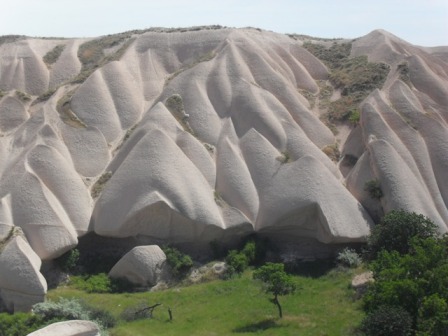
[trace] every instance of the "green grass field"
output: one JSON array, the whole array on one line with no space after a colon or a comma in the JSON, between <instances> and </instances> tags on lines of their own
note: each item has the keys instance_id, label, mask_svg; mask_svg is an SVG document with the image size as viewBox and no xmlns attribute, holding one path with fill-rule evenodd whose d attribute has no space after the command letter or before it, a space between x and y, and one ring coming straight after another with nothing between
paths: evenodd
<instances>
[{"instance_id":1,"label":"green grass field","mask_svg":"<svg viewBox=\"0 0 448 336\"><path fill-rule=\"evenodd\" d=\"M331 336L350 335L351 331L358 325L363 317L359 302L353 299L353 290L349 289L349 284L354 272L332 270L323 275L314 277L296 276L294 278L299 288L295 294L280 298L284 314L283 319L278 319L277 307L271 303L267 294L263 293L260 284L252 279L252 271L246 271L242 277L229 280L215 280L207 283L167 289L163 291L155 292L112 294L89 294L69 287L62 287L49 291L48 298L56 301L57 297L80 298L93 306L108 310L117 318L117 326L109 331L111 336L182 335L274 335ZM141 304L153 305L157 303L163 304L154 310L153 318L128 322L121 320L120 315L124 309ZM169 306L173 314L173 321L169 320L168 310Z\"/></svg>"}]
</instances>

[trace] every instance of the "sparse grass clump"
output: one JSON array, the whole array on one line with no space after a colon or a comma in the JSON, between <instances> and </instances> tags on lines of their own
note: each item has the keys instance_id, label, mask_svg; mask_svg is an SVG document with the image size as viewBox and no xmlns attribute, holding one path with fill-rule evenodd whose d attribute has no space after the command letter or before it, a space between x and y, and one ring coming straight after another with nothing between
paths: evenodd
<instances>
[{"instance_id":1,"label":"sparse grass clump","mask_svg":"<svg viewBox=\"0 0 448 336\"><path fill-rule=\"evenodd\" d=\"M42 102L47 101L56 91L56 89L50 89L36 98L36 99L33 103L33 105Z\"/></svg>"},{"instance_id":2,"label":"sparse grass clump","mask_svg":"<svg viewBox=\"0 0 448 336\"><path fill-rule=\"evenodd\" d=\"M309 42L304 42L303 47L327 65L330 69L334 69L340 67L345 60L350 56L352 45L351 43L341 43L333 42L331 46L328 48L321 44Z\"/></svg>"},{"instance_id":3,"label":"sparse grass clump","mask_svg":"<svg viewBox=\"0 0 448 336\"><path fill-rule=\"evenodd\" d=\"M59 114L62 121L68 125L77 128L84 128L88 126L71 110L71 99L75 91L76 90L72 90L59 99L57 103L56 108Z\"/></svg>"},{"instance_id":4,"label":"sparse grass clump","mask_svg":"<svg viewBox=\"0 0 448 336\"><path fill-rule=\"evenodd\" d=\"M15 92L16 97L21 101L25 103L30 101L31 100L31 96L28 94L24 92L17 90Z\"/></svg>"},{"instance_id":5,"label":"sparse grass clump","mask_svg":"<svg viewBox=\"0 0 448 336\"><path fill-rule=\"evenodd\" d=\"M217 205L223 208L226 207L228 207L228 203L224 200L220 192L216 190L214 190L214 200Z\"/></svg>"},{"instance_id":6,"label":"sparse grass clump","mask_svg":"<svg viewBox=\"0 0 448 336\"><path fill-rule=\"evenodd\" d=\"M340 155L340 152L339 147L337 143L333 144L332 144L325 146L322 150L332 161L337 162L339 161L341 153Z\"/></svg>"},{"instance_id":7,"label":"sparse grass clump","mask_svg":"<svg viewBox=\"0 0 448 336\"><path fill-rule=\"evenodd\" d=\"M105 186L105 185L112 176L112 172L108 171L104 173L101 176L93 186L92 185L91 191L91 195L93 199L96 199L101 193Z\"/></svg>"},{"instance_id":8,"label":"sparse grass clump","mask_svg":"<svg viewBox=\"0 0 448 336\"><path fill-rule=\"evenodd\" d=\"M368 192L370 196L374 199L379 199L384 196L383 195L383 194L379 181L375 179L374 180L370 180L365 183L364 190Z\"/></svg>"},{"instance_id":9,"label":"sparse grass clump","mask_svg":"<svg viewBox=\"0 0 448 336\"><path fill-rule=\"evenodd\" d=\"M293 161L292 160L288 151L283 151L280 156L277 157L276 160L283 164L289 163Z\"/></svg>"},{"instance_id":10,"label":"sparse grass clump","mask_svg":"<svg viewBox=\"0 0 448 336\"><path fill-rule=\"evenodd\" d=\"M20 35L3 35L5 36L0 36L0 45L8 43L12 43L17 41L22 40L26 38L26 36Z\"/></svg>"},{"instance_id":11,"label":"sparse grass clump","mask_svg":"<svg viewBox=\"0 0 448 336\"><path fill-rule=\"evenodd\" d=\"M56 46L55 47L44 55L43 58L44 63L49 67L57 61L65 48L65 44L61 44Z\"/></svg>"},{"instance_id":12,"label":"sparse grass clump","mask_svg":"<svg viewBox=\"0 0 448 336\"><path fill-rule=\"evenodd\" d=\"M180 124L186 132L188 132L193 135L195 135L193 130L190 125L188 121L189 116L185 113L183 101L182 97L178 94L174 94L168 98L165 103L166 107Z\"/></svg>"},{"instance_id":13,"label":"sparse grass clump","mask_svg":"<svg viewBox=\"0 0 448 336\"><path fill-rule=\"evenodd\" d=\"M368 62L367 56L359 56L357 57L346 59L339 67L335 68L330 75L330 80L336 87L341 89L341 93L343 96L354 95L366 96L372 91L377 88L381 88L391 67L384 63L378 63ZM357 97L355 98L359 99L361 98Z\"/></svg>"},{"instance_id":14,"label":"sparse grass clump","mask_svg":"<svg viewBox=\"0 0 448 336\"><path fill-rule=\"evenodd\" d=\"M344 61L341 66L333 70L330 75L330 80L335 87L341 90L342 97L330 104L327 115L328 119L332 122L340 122L349 121L355 124L359 121L359 111L358 106L374 89L381 88L385 81L389 71L389 66L383 63L373 63L368 61L366 56L358 56L360 57L350 58Z\"/></svg>"},{"instance_id":15,"label":"sparse grass clump","mask_svg":"<svg viewBox=\"0 0 448 336\"><path fill-rule=\"evenodd\" d=\"M410 73L409 65L407 61L406 63L405 61L399 64L398 63L397 69L399 73L399 76L400 80L401 80L409 86L411 86Z\"/></svg>"},{"instance_id":16,"label":"sparse grass clump","mask_svg":"<svg viewBox=\"0 0 448 336\"><path fill-rule=\"evenodd\" d=\"M72 83L82 83L97 69L110 62L119 60L123 55L129 46L134 40L131 36L138 31L130 31L123 33L105 36L83 43L78 50L78 57L82 64L82 68L78 76L73 79ZM117 47L119 49L110 54L106 54L106 50Z\"/></svg>"},{"instance_id":17,"label":"sparse grass clump","mask_svg":"<svg viewBox=\"0 0 448 336\"><path fill-rule=\"evenodd\" d=\"M327 109L327 113L323 117L323 122L327 124L330 128L337 123L345 123L349 122L353 125L357 125L360 119L359 104L374 90L382 87L388 75L390 68L387 64L368 62L367 56L350 57L351 47L351 43L333 43L328 49L324 45L307 42L302 46L326 64L330 71L329 80L333 86L341 91L341 98L332 102L329 101L331 94L321 98L322 102L320 108Z\"/></svg>"}]
</instances>

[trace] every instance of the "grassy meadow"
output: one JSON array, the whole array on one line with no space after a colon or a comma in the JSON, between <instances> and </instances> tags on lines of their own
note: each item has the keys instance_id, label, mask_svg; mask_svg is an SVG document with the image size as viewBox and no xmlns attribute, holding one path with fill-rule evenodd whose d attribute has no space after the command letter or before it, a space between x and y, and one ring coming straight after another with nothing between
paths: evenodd
<instances>
[{"instance_id":1,"label":"grassy meadow","mask_svg":"<svg viewBox=\"0 0 448 336\"><path fill-rule=\"evenodd\" d=\"M279 320L276 306L269 301L270 296L263 292L260 284L252 279L252 270L245 271L242 276L227 280L214 280L209 282L172 288L155 292L124 293L118 294L91 294L75 289L70 286L60 287L49 291L47 299L56 300L60 297L82 299L92 306L107 310L116 317L117 325L109 331L111 336L176 335L283 335L317 336L348 335L360 322L364 315L360 307L361 302L353 300L354 292L348 287L355 270L327 269L321 272L316 268L311 274L294 276L298 289L294 294L279 298L283 308L284 317ZM150 306L157 303L163 304L154 310L153 318L126 322L119 316L127 308L144 304ZM173 321L169 321L168 308L172 309Z\"/></svg>"}]
</instances>

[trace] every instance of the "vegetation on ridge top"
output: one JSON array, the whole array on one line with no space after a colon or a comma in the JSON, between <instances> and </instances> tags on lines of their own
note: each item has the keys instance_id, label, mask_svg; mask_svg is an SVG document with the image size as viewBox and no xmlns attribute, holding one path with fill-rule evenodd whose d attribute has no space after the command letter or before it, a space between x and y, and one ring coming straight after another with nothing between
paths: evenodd
<instances>
[{"instance_id":1,"label":"vegetation on ridge top","mask_svg":"<svg viewBox=\"0 0 448 336\"><path fill-rule=\"evenodd\" d=\"M352 43L339 43L335 42L329 47L316 43L308 42L303 43L303 47L324 63L330 71L329 79L332 85L341 92L341 97L334 101L330 101L330 96L327 95L322 99L320 108L327 111L323 118L324 122L334 131L336 123L345 122L349 122L352 124L358 124L360 116L359 105L373 90L382 87L388 75L390 68L387 64L369 62L366 56L350 57Z\"/></svg>"}]
</instances>

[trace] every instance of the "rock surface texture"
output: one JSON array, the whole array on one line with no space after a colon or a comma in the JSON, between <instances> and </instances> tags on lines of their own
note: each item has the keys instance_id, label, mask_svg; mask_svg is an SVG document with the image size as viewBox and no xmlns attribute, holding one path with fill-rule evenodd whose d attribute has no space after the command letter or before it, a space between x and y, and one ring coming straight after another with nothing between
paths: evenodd
<instances>
[{"instance_id":1,"label":"rock surface texture","mask_svg":"<svg viewBox=\"0 0 448 336\"><path fill-rule=\"evenodd\" d=\"M38 330L27 335L29 336L100 336L100 330L94 322L81 320L73 320L67 321L54 323L44 328Z\"/></svg>"},{"instance_id":2,"label":"rock surface texture","mask_svg":"<svg viewBox=\"0 0 448 336\"><path fill-rule=\"evenodd\" d=\"M293 241L305 238L327 244L364 241L374 221L387 211L398 208L425 214L446 233L448 218L448 69L446 48L419 48L380 29L355 40L329 41L300 36L289 36L253 29L203 27L192 29L134 31L92 39L45 39L21 37L0 39L0 236L5 238L11 227L20 226L29 242L9 242L0 256L1 260L9 259L8 250L14 248L27 258L30 272L16 275L16 283L27 282L33 276L38 287L33 295L44 292L43 280L37 275L40 260L52 260L77 245L79 238L88 233L117 238L137 237L176 244L206 244L213 240L230 241L254 232ZM341 74L342 68L332 68L306 47L310 44L326 47L349 45L347 59L381 64L388 71L381 85L374 86ZM329 124L333 117L327 112L340 101L357 101L361 89L365 94L350 115L351 124L344 120ZM382 197L374 198L364 187L372 180L382 192ZM9 290L8 277L1 271L0 288ZM353 80L355 84L348 86L343 82Z\"/></svg>"},{"instance_id":3,"label":"rock surface texture","mask_svg":"<svg viewBox=\"0 0 448 336\"><path fill-rule=\"evenodd\" d=\"M139 246L134 248L124 256L119 261L109 272L109 276L113 278L124 278L136 285L154 287L161 278L162 274L166 268L166 254L156 245L152 245L148 246Z\"/></svg>"},{"instance_id":4,"label":"rock surface texture","mask_svg":"<svg viewBox=\"0 0 448 336\"><path fill-rule=\"evenodd\" d=\"M43 302L47 289L47 283L40 271L41 261L34 251L31 248L23 237L20 229L12 229L11 235L5 241L0 248L0 297L7 310L14 312L25 311L29 311L34 303Z\"/></svg>"}]
</instances>

